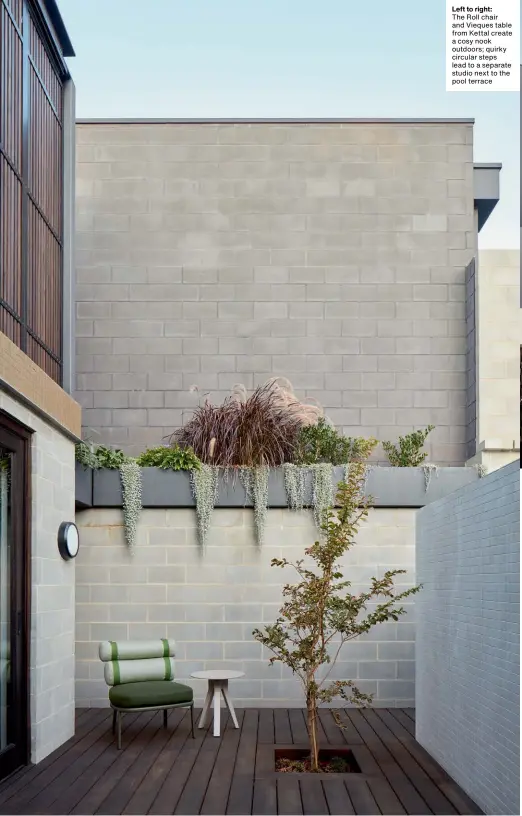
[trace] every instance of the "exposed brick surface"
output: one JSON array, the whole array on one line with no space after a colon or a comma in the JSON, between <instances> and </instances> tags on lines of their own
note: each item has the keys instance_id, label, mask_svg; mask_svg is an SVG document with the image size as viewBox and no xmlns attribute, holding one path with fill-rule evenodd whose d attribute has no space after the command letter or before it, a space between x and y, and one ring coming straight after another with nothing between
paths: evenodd
<instances>
[{"instance_id":1,"label":"exposed brick surface","mask_svg":"<svg viewBox=\"0 0 522 816\"><path fill-rule=\"evenodd\" d=\"M438 409L439 376L453 375L455 389L466 394L465 268L475 253L476 239L473 215L472 126L468 124L380 124L82 125L78 125L77 264L78 400L87 406L89 391L123 390L130 393L156 391L180 392L180 409L192 406L188 388L195 383L205 390L226 390L219 380L259 383L272 374L289 376L301 396L320 396L328 413L340 408L338 396L324 396L340 390L342 407L352 408L350 394L361 390L360 382L335 382L347 372L391 374L371 391L377 396L367 408L382 410L372 418L339 412L335 421L343 428L372 428L381 439L430 422L438 426L428 440L429 458L441 464L462 464L466 457L465 433L449 445L449 428L466 428L465 400ZM117 439L131 453L141 448L140 429L155 430L157 442L172 429L172 416L148 412L145 423L119 427L115 407L104 406L106 412L91 424L105 443ZM426 373L394 406L385 392L398 388L397 377ZM413 411L402 417L419 388L425 392L422 419ZM178 384L171 381L173 371L187 376ZM98 356L113 355L114 366Z\"/></svg>"},{"instance_id":2,"label":"exposed brick surface","mask_svg":"<svg viewBox=\"0 0 522 816\"><path fill-rule=\"evenodd\" d=\"M479 805L488 814L519 814L519 637L520 463L519 459L477 482L425 507L417 513L416 540L417 580L424 586L416 601L416 709L417 739Z\"/></svg>"},{"instance_id":3,"label":"exposed brick surface","mask_svg":"<svg viewBox=\"0 0 522 816\"><path fill-rule=\"evenodd\" d=\"M77 515L82 544L76 563L76 703L80 706L108 706L107 689L97 651L99 640L168 637L176 640L176 676L194 687L199 704L203 699L206 685L189 677L192 671L216 668L234 668L245 672L245 677L230 684L238 706L299 706L303 703L301 686L281 664L268 665L269 654L252 637L252 630L274 621L282 601L282 584L294 580L295 572L270 567L271 558L299 559L316 534L310 511L269 510L264 545L259 548L254 541L252 510L215 509L206 550L202 552L196 538L196 514L193 509L143 510L135 552L131 557L124 540L121 510L89 510ZM356 680L362 691L373 693L379 706L414 706L414 678L411 670L414 644L414 606L411 602L400 622L382 624L344 648L331 678ZM368 588L371 578L389 569L405 569L407 574L397 577L397 586L408 587L414 583L414 510L373 509L359 532L357 545L347 554L343 566L356 594Z\"/></svg>"}]
</instances>

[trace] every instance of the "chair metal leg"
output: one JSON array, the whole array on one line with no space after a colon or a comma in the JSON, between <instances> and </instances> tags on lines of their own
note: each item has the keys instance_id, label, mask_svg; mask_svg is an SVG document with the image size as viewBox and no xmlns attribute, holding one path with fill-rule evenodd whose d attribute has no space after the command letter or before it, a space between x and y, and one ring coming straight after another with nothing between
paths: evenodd
<instances>
[{"instance_id":1,"label":"chair metal leg","mask_svg":"<svg viewBox=\"0 0 522 816\"><path fill-rule=\"evenodd\" d=\"M115 734L116 726L116 717L117 713L116 710L113 710L112 725L112 732L113 736Z\"/></svg>"},{"instance_id":2,"label":"chair metal leg","mask_svg":"<svg viewBox=\"0 0 522 816\"><path fill-rule=\"evenodd\" d=\"M121 743L121 730L122 716L122 712L118 710L117 715L118 713L117 720L118 731L117 738L117 746L120 751L122 746Z\"/></svg>"},{"instance_id":3,"label":"chair metal leg","mask_svg":"<svg viewBox=\"0 0 522 816\"><path fill-rule=\"evenodd\" d=\"M191 732L192 738L195 738L194 727L194 708L193 703L190 707L191 727Z\"/></svg>"},{"instance_id":4,"label":"chair metal leg","mask_svg":"<svg viewBox=\"0 0 522 816\"><path fill-rule=\"evenodd\" d=\"M164 727L167 728L168 722L168 711L166 708L163 712L163 717Z\"/></svg>"}]
</instances>

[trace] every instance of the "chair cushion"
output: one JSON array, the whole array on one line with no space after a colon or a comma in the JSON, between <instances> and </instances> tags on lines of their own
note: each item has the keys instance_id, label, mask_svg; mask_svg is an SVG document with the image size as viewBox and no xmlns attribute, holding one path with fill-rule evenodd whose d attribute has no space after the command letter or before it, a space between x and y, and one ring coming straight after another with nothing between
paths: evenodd
<instances>
[{"instance_id":1,"label":"chair cushion","mask_svg":"<svg viewBox=\"0 0 522 816\"><path fill-rule=\"evenodd\" d=\"M193 699L193 688L180 683L168 681L153 681L130 682L113 687L109 690L109 698L111 703L120 708L138 708L173 705L173 704L190 703Z\"/></svg>"}]
</instances>

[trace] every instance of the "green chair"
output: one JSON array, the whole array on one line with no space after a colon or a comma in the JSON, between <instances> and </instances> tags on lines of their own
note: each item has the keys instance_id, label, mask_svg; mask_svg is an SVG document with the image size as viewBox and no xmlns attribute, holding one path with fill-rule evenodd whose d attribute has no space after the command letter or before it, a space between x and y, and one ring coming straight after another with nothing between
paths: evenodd
<instances>
[{"instance_id":1,"label":"green chair","mask_svg":"<svg viewBox=\"0 0 522 816\"><path fill-rule=\"evenodd\" d=\"M104 678L109 688L109 701L113 712L112 731L114 735L117 727L117 747L121 750L121 724L123 713L162 710L164 714L164 726L167 727L168 709L186 707L190 709L192 738L194 737L193 700L193 691L191 687L174 681L174 641L159 640L118 642L108 641L99 644L99 657L104 663Z\"/></svg>"}]
</instances>

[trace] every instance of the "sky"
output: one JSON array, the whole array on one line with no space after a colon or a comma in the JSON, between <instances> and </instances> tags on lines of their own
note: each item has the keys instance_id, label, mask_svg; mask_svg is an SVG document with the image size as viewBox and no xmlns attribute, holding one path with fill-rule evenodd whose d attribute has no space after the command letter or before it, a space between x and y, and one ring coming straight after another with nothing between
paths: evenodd
<instances>
[{"instance_id":1,"label":"sky","mask_svg":"<svg viewBox=\"0 0 522 816\"><path fill-rule=\"evenodd\" d=\"M294 118L349 117L475 117L474 156L475 162L502 162L500 200L479 236L479 248L518 248L520 243L520 107L519 92L445 92L445 0L372 0L365 2L350 0L176 0L59 0L60 9L77 56L67 60L77 89L77 118L289 117Z\"/></svg>"}]
</instances>

